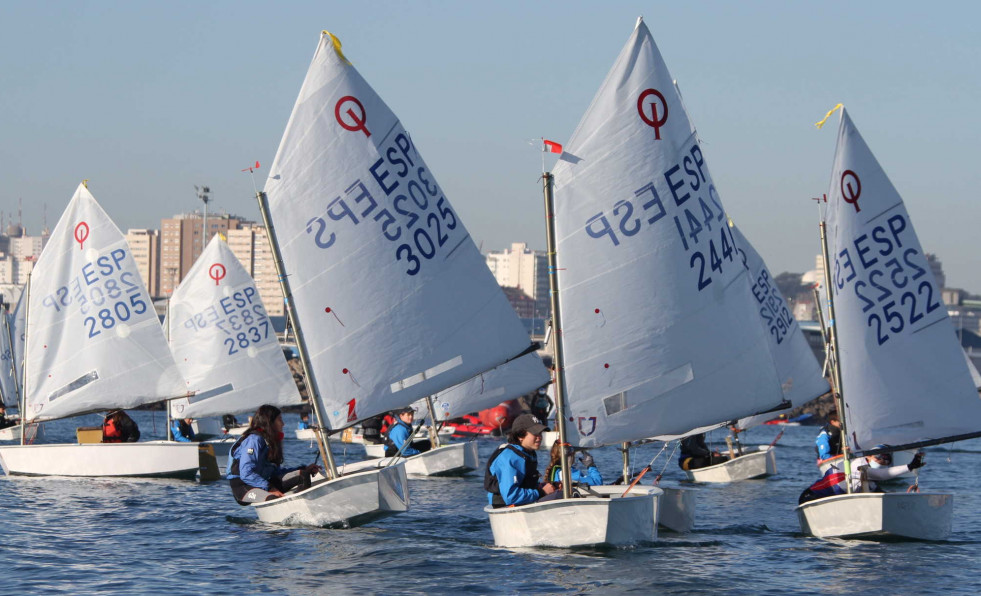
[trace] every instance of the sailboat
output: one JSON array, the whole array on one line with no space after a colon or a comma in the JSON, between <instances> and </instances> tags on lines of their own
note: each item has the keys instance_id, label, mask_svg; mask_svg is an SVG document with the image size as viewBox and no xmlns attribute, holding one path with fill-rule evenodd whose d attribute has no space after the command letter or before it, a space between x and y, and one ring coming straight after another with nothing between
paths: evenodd
<instances>
[{"instance_id":1,"label":"sailboat","mask_svg":"<svg viewBox=\"0 0 981 596\"><path fill-rule=\"evenodd\" d=\"M487 408L536 390L550 381L550 374L539 356L534 351L480 374L465 382L418 401L411 405L415 410L428 413L429 420L444 421ZM478 443L472 440L460 443L443 444L433 423L430 427L430 438L434 449L405 458L406 473L427 476L460 475L477 469L479 463ZM375 457L384 458L384 445L366 445L366 453L371 457L377 448L382 452ZM344 469L356 469L360 466L370 465L363 461L347 465ZM388 465L392 460L385 458L374 461L373 465L380 466Z\"/></svg>"},{"instance_id":2,"label":"sailboat","mask_svg":"<svg viewBox=\"0 0 981 596\"><path fill-rule=\"evenodd\" d=\"M767 344L775 365L785 401L789 404L799 405L828 393L830 387L799 326L763 259L731 219L729 224L738 254L750 275L752 293L760 322L768 339ZM724 483L771 476L777 474L776 453L773 444L756 446L747 450L737 441L727 437L729 460L712 466L684 471L688 479L697 482ZM740 432L761 424L773 417L772 412L740 419L733 426Z\"/></svg>"},{"instance_id":3,"label":"sailboat","mask_svg":"<svg viewBox=\"0 0 981 596\"><path fill-rule=\"evenodd\" d=\"M254 411L264 403L281 407L301 405L302 401L254 281L220 235L215 235L171 297L165 325L168 342L191 396L170 400L169 417L175 419L215 417ZM226 456L233 441L230 437L217 441L206 441L214 450L216 456Z\"/></svg>"},{"instance_id":4,"label":"sailboat","mask_svg":"<svg viewBox=\"0 0 981 596\"><path fill-rule=\"evenodd\" d=\"M902 199L886 175L843 107L841 116L826 212L821 226L829 304L831 339L836 361L835 371L838 408L841 417L846 479L851 475L849 458L917 448L981 436L981 405L939 290ZM887 536L940 541L950 536L952 526L953 494L930 492L881 493L853 492L807 502L796 509L802 531L813 536L854 538Z\"/></svg>"},{"instance_id":5,"label":"sailboat","mask_svg":"<svg viewBox=\"0 0 981 596\"><path fill-rule=\"evenodd\" d=\"M362 420L405 405L462 382L523 353L530 343L521 323L487 268L482 256L400 121L342 53L340 40L324 30L264 187L257 195L269 235L316 418L329 479L297 494L253 506L262 520L282 521L313 508L349 523L390 514L409 506L404 464L340 476L331 454L325 430L342 430ZM358 481L371 496L332 494L332 487Z\"/></svg>"},{"instance_id":6,"label":"sailboat","mask_svg":"<svg viewBox=\"0 0 981 596\"><path fill-rule=\"evenodd\" d=\"M130 408L185 395L184 383L164 339L162 329L124 236L109 218L83 183L79 186L34 267L28 289L24 395L21 424L46 421L105 410ZM197 445L157 441L129 443L0 445L0 463L8 475L195 477L199 466Z\"/></svg>"},{"instance_id":7,"label":"sailboat","mask_svg":"<svg viewBox=\"0 0 981 596\"><path fill-rule=\"evenodd\" d=\"M733 420L773 408L783 402L779 384L762 329L754 316L748 273L740 261L703 154L670 75L646 25L640 20L560 157L553 174L543 175L552 303L557 421L562 442L588 448L633 441L660 434L678 434L723 419ZM506 546L629 544L656 539L660 489L640 485L591 487L585 498L571 499L570 473L563 469L563 499L507 508L486 508L496 544Z\"/></svg>"},{"instance_id":8,"label":"sailboat","mask_svg":"<svg viewBox=\"0 0 981 596\"><path fill-rule=\"evenodd\" d=\"M18 408L20 392L17 384L13 345L13 332L11 328L11 322L12 314L7 312L4 307L0 304L0 401L7 409ZM0 441L8 441L19 440L21 436L21 425L14 425L0 428Z\"/></svg>"}]
</instances>

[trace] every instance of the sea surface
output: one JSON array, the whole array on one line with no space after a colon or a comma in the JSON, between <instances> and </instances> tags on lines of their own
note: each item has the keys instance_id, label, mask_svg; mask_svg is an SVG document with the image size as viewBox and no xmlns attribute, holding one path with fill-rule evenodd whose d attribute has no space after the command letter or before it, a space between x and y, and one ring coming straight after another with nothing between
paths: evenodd
<instances>
[{"instance_id":1,"label":"sea surface","mask_svg":"<svg viewBox=\"0 0 981 596\"><path fill-rule=\"evenodd\" d=\"M954 533L946 543L822 540L801 535L794 510L799 492L817 478L813 445L817 427L787 427L777 450L778 476L726 485L688 485L698 492L695 531L682 535L662 532L657 543L625 548L507 550L495 547L483 506L486 502L481 473L462 478L410 478L411 508L406 513L359 528L341 530L265 525L233 501L226 482L0 477L0 594L449 594L678 594L711 593L772 594L981 594L981 486L981 440L928 449L920 487L955 493ZM46 424L47 442L73 441L75 426L99 424L100 418L91 416ZM614 478L621 468L620 452L609 447L592 451L605 478ZM317 451L310 443L287 438L286 464L312 462ZM135 412L145 439L164 436L163 413ZM781 429L765 425L744 433L744 444L769 444ZM674 457L666 463L666 453L653 465L656 472L666 465L663 484L678 485L683 477ZM659 443L635 448L632 457L636 470L656 455ZM337 445L334 451L341 460L362 459L362 447ZM485 460L500 440L480 439L480 454ZM288 438L299 418L287 414ZM708 438L722 444L724 434L716 430Z\"/></svg>"}]
</instances>

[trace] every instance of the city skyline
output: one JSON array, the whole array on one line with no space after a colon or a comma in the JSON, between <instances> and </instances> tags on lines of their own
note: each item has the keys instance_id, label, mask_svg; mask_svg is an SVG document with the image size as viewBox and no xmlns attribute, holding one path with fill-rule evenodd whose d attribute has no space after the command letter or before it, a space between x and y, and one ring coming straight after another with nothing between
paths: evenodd
<instances>
[{"instance_id":1,"label":"city skyline","mask_svg":"<svg viewBox=\"0 0 981 596\"><path fill-rule=\"evenodd\" d=\"M538 251L544 248L540 187L540 137L562 142L568 139L639 15L643 15L682 91L725 208L775 271L806 272L819 248L813 198L826 192L835 139L836 117L820 132L812 126L838 101L844 102L908 206L924 248L942 258L950 286L981 293L981 269L964 243L981 219L981 204L971 199L978 180L971 157L981 124L971 115L981 93L977 72L981 46L971 26L981 7L971 3L950 3L928 13L910 1L885 6L832 2L817 7L774 2L736 6L719 1L668 7L645 2L611 2L598 11L588 2L466 4L377 2L369 7L300 2L277 7L252 2L176 3L165 5L134 5L6 3L0 10L5 21L18 23L0 42L3 55L19 57L0 63L5 88L0 119L6 142L0 146L5 181L0 210L12 215L23 198L25 227L39 233L44 202L52 226L82 178L123 231L201 207L194 185L212 188L211 210L259 220L247 165L271 162L321 28L329 29L343 41L345 54L400 117L477 244L500 250L519 241ZM267 171L260 166L255 184L262 189Z\"/></svg>"}]
</instances>

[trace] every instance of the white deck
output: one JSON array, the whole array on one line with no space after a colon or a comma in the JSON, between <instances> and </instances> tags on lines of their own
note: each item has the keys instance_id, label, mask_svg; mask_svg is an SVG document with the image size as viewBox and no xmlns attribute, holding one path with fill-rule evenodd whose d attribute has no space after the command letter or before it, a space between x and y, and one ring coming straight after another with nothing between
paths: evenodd
<instances>
[{"instance_id":1,"label":"white deck","mask_svg":"<svg viewBox=\"0 0 981 596\"><path fill-rule=\"evenodd\" d=\"M774 448L765 445L757 447L755 451L748 447L743 455L717 465L685 471L687 478L695 482L718 483L735 482L749 479L762 478L777 474L777 468Z\"/></svg>"},{"instance_id":2,"label":"white deck","mask_svg":"<svg viewBox=\"0 0 981 596\"><path fill-rule=\"evenodd\" d=\"M459 476L476 470L479 466L478 444L474 441L462 443L452 443L420 454L397 459L404 462L406 474L422 476ZM394 458L380 458L346 464L340 468L342 474L361 470L385 468L391 464Z\"/></svg>"}]
</instances>

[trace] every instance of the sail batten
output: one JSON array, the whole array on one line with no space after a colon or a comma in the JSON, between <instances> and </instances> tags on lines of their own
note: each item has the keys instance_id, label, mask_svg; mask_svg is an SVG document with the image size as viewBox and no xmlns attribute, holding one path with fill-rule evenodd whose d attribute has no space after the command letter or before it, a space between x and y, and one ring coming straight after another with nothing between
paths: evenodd
<instances>
[{"instance_id":1,"label":"sail batten","mask_svg":"<svg viewBox=\"0 0 981 596\"><path fill-rule=\"evenodd\" d=\"M352 65L337 52L332 36L324 34L305 78L264 189L299 317L305 330L306 347L330 427L337 429L451 387L499 364L527 347L528 337L465 228L402 124Z\"/></svg>"},{"instance_id":2,"label":"sail batten","mask_svg":"<svg viewBox=\"0 0 981 596\"><path fill-rule=\"evenodd\" d=\"M570 441L583 447L617 443L653 436L682 434L694 428L732 420L777 406L783 399L765 336L755 314L747 272L735 251L736 243L726 224L726 213L708 170L707 161L674 83L646 25L640 21L563 150L577 160L559 160L554 170L555 219L566 385L571 421Z\"/></svg>"}]
</instances>

